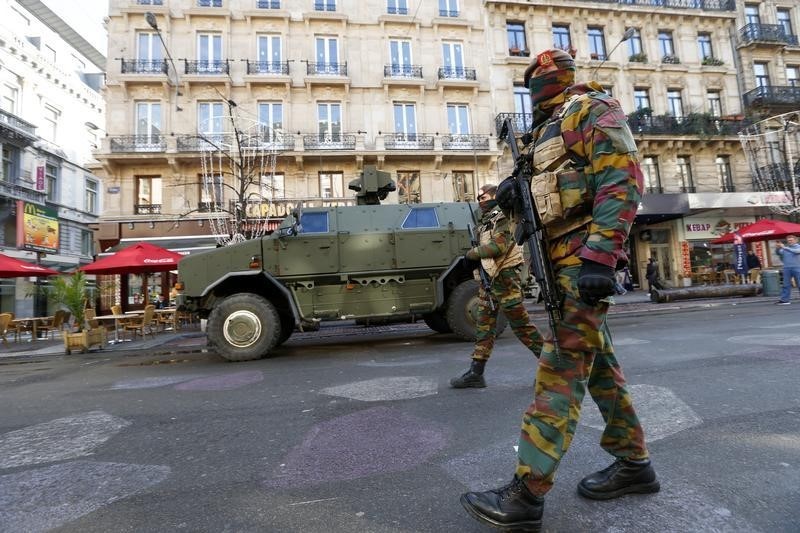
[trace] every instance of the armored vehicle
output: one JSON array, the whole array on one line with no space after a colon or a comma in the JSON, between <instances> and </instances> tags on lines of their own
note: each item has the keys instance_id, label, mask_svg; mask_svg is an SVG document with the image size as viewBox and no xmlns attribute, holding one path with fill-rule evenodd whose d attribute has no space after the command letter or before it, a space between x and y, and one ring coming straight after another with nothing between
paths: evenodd
<instances>
[{"instance_id":1,"label":"armored vehicle","mask_svg":"<svg viewBox=\"0 0 800 533\"><path fill-rule=\"evenodd\" d=\"M357 192L357 206L320 207L297 209L273 234L184 258L179 264L179 307L207 318L207 336L218 353L231 362L264 358L296 330L315 330L322 321L354 320L363 322L422 318L431 329L443 333L452 333L466 340L475 340L479 283L462 258L471 245L471 230L476 225L477 203L446 203L379 205L394 186L386 174L366 165L361 177L348 186ZM498 335L507 326L503 315L498 319Z\"/></svg>"}]
</instances>

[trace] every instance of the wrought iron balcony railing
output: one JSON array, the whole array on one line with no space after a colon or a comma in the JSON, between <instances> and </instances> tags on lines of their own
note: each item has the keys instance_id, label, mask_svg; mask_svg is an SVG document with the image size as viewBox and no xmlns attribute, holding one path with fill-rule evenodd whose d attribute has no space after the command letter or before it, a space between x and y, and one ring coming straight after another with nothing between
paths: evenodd
<instances>
[{"instance_id":1,"label":"wrought iron balcony railing","mask_svg":"<svg viewBox=\"0 0 800 533\"><path fill-rule=\"evenodd\" d=\"M143 152L162 152L166 151L166 138L160 134L152 134L148 135L126 135L110 137L110 149L112 153Z\"/></svg>"},{"instance_id":2,"label":"wrought iron balcony railing","mask_svg":"<svg viewBox=\"0 0 800 533\"><path fill-rule=\"evenodd\" d=\"M387 14L407 15L408 13L408 8L406 7L394 6L388 6L387 9Z\"/></svg>"},{"instance_id":3,"label":"wrought iron balcony railing","mask_svg":"<svg viewBox=\"0 0 800 533\"><path fill-rule=\"evenodd\" d=\"M389 78L398 78L419 79L423 79L422 66L404 65L397 65L393 64L384 66L384 77Z\"/></svg>"},{"instance_id":4,"label":"wrought iron balcony railing","mask_svg":"<svg viewBox=\"0 0 800 533\"><path fill-rule=\"evenodd\" d=\"M190 152L195 151L206 151L223 150L227 151L234 144L235 140L232 134L222 133L208 133L204 134L182 135L176 136L176 146L178 151Z\"/></svg>"},{"instance_id":5,"label":"wrought iron balcony railing","mask_svg":"<svg viewBox=\"0 0 800 533\"><path fill-rule=\"evenodd\" d=\"M681 62L678 56L677 56L673 54L667 54L669 55L664 55L662 58L662 64L680 64Z\"/></svg>"},{"instance_id":6,"label":"wrought iron balcony railing","mask_svg":"<svg viewBox=\"0 0 800 533\"><path fill-rule=\"evenodd\" d=\"M141 5L151 5L162 6L164 2L164 0L136 0L136 4Z\"/></svg>"},{"instance_id":7,"label":"wrought iron balcony railing","mask_svg":"<svg viewBox=\"0 0 800 533\"><path fill-rule=\"evenodd\" d=\"M190 60L184 59L185 65L185 74L219 75L229 74L230 71L229 60Z\"/></svg>"},{"instance_id":8,"label":"wrought iron balcony railing","mask_svg":"<svg viewBox=\"0 0 800 533\"><path fill-rule=\"evenodd\" d=\"M44 205L47 199L47 193L44 191L38 191L30 187L0 179L0 196L7 198L24 200L32 202L40 205Z\"/></svg>"},{"instance_id":9,"label":"wrought iron balcony railing","mask_svg":"<svg viewBox=\"0 0 800 533\"><path fill-rule=\"evenodd\" d=\"M652 115L647 113L633 112L628 117L628 124L634 133L662 135L732 136L734 136L747 125L747 121L740 119L727 119L706 114L691 114L681 117L677 117L670 115Z\"/></svg>"},{"instance_id":10,"label":"wrought iron balcony railing","mask_svg":"<svg viewBox=\"0 0 800 533\"><path fill-rule=\"evenodd\" d=\"M476 80L476 71L474 68L456 67L440 67L438 70L438 78L441 79L468 80L472 81Z\"/></svg>"},{"instance_id":11,"label":"wrought iron balcony railing","mask_svg":"<svg viewBox=\"0 0 800 533\"><path fill-rule=\"evenodd\" d=\"M500 137L503 124L506 119L510 119L516 135L520 135L528 131L532 124L532 119L533 115L530 113L500 113L496 116L495 120L496 136Z\"/></svg>"},{"instance_id":12,"label":"wrought iron balcony railing","mask_svg":"<svg viewBox=\"0 0 800 533\"><path fill-rule=\"evenodd\" d=\"M224 0L197 0L197 6L200 7L222 7L223 1Z\"/></svg>"},{"instance_id":13,"label":"wrought iron balcony railing","mask_svg":"<svg viewBox=\"0 0 800 533\"><path fill-rule=\"evenodd\" d=\"M457 10L452 10L440 9L439 12L439 16L442 17L458 17L459 15L459 11Z\"/></svg>"},{"instance_id":14,"label":"wrought iron balcony railing","mask_svg":"<svg viewBox=\"0 0 800 533\"><path fill-rule=\"evenodd\" d=\"M315 11L331 11L331 12L336 10L336 6L335 1L331 0L327 1L319 1L315 2L314 7Z\"/></svg>"},{"instance_id":15,"label":"wrought iron balcony railing","mask_svg":"<svg viewBox=\"0 0 800 533\"><path fill-rule=\"evenodd\" d=\"M796 109L800 100L800 86L777 86L767 85L746 92L743 96L744 105L747 107L768 107Z\"/></svg>"},{"instance_id":16,"label":"wrought iron balcony railing","mask_svg":"<svg viewBox=\"0 0 800 533\"><path fill-rule=\"evenodd\" d=\"M289 74L289 65L288 61L281 62L269 61L254 61L246 60L247 74L264 74L287 75Z\"/></svg>"},{"instance_id":17,"label":"wrought iron balcony railing","mask_svg":"<svg viewBox=\"0 0 800 533\"><path fill-rule=\"evenodd\" d=\"M735 192L736 190L735 186L731 183L726 183L728 184L723 184L721 187L721 192Z\"/></svg>"},{"instance_id":18,"label":"wrought iron balcony railing","mask_svg":"<svg viewBox=\"0 0 800 533\"><path fill-rule=\"evenodd\" d=\"M649 194L663 194L664 190L662 186L661 185L657 185L655 186L646 186L645 188L645 192Z\"/></svg>"},{"instance_id":19,"label":"wrought iron balcony railing","mask_svg":"<svg viewBox=\"0 0 800 533\"><path fill-rule=\"evenodd\" d=\"M356 142L356 135L340 133L338 134L309 134L303 135L303 144L305 149L310 150L354 150Z\"/></svg>"},{"instance_id":20,"label":"wrought iron balcony railing","mask_svg":"<svg viewBox=\"0 0 800 533\"><path fill-rule=\"evenodd\" d=\"M347 76L347 63L325 63L307 62L307 75L346 76Z\"/></svg>"},{"instance_id":21,"label":"wrought iron balcony railing","mask_svg":"<svg viewBox=\"0 0 800 533\"><path fill-rule=\"evenodd\" d=\"M442 137L442 150L465 150L469 151L476 150L489 150L489 138L487 135L473 134L447 134Z\"/></svg>"},{"instance_id":22,"label":"wrought iron balcony railing","mask_svg":"<svg viewBox=\"0 0 800 533\"><path fill-rule=\"evenodd\" d=\"M161 204L134 204L134 213L138 215L154 215L161 214L162 206Z\"/></svg>"},{"instance_id":23,"label":"wrought iron balcony railing","mask_svg":"<svg viewBox=\"0 0 800 533\"><path fill-rule=\"evenodd\" d=\"M395 133L393 134L384 134L384 145L387 150L434 150L434 136L427 134Z\"/></svg>"},{"instance_id":24,"label":"wrought iron balcony railing","mask_svg":"<svg viewBox=\"0 0 800 533\"><path fill-rule=\"evenodd\" d=\"M530 57L530 51L528 48L510 47L509 50L509 56L524 57Z\"/></svg>"},{"instance_id":25,"label":"wrought iron balcony railing","mask_svg":"<svg viewBox=\"0 0 800 533\"><path fill-rule=\"evenodd\" d=\"M685 193L696 193L696 187L692 185L688 186L681 186L680 188L680 192Z\"/></svg>"},{"instance_id":26,"label":"wrought iron balcony railing","mask_svg":"<svg viewBox=\"0 0 800 533\"><path fill-rule=\"evenodd\" d=\"M680 9L697 9L709 11L735 11L736 7L735 0L600 0L604 3L609 4L637 5L649 7L662 7ZM587 0L596 4L597 0Z\"/></svg>"},{"instance_id":27,"label":"wrought iron balcony railing","mask_svg":"<svg viewBox=\"0 0 800 533\"><path fill-rule=\"evenodd\" d=\"M260 9L280 9L280 0L257 0L256 8Z\"/></svg>"},{"instance_id":28,"label":"wrought iron balcony railing","mask_svg":"<svg viewBox=\"0 0 800 533\"><path fill-rule=\"evenodd\" d=\"M798 45L798 38L794 35L788 35L782 25L763 24L755 23L749 23L739 29L739 39L741 43L746 44L755 42L770 43L774 43L782 45Z\"/></svg>"},{"instance_id":29,"label":"wrought iron balcony railing","mask_svg":"<svg viewBox=\"0 0 800 533\"><path fill-rule=\"evenodd\" d=\"M126 59L125 59L120 59L121 63L121 74L166 74L168 71L168 66L165 60Z\"/></svg>"},{"instance_id":30,"label":"wrought iron balcony railing","mask_svg":"<svg viewBox=\"0 0 800 533\"><path fill-rule=\"evenodd\" d=\"M268 130L260 133L250 134L244 134L240 136L240 140L242 148L252 150L281 151L287 151L294 150L294 135Z\"/></svg>"},{"instance_id":31,"label":"wrought iron balcony railing","mask_svg":"<svg viewBox=\"0 0 800 533\"><path fill-rule=\"evenodd\" d=\"M724 65L724 61L718 58L711 56L707 56L702 59L701 64L704 66L720 66Z\"/></svg>"},{"instance_id":32,"label":"wrought iron balcony railing","mask_svg":"<svg viewBox=\"0 0 800 533\"><path fill-rule=\"evenodd\" d=\"M32 124L11 113L4 110L0 109L0 135L5 136L23 137L30 141L36 139L35 131L36 127Z\"/></svg>"},{"instance_id":33,"label":"wrought iron balcony railing","mask_svg":"<svg viewBox=\"0 0 800 533\"><path fill-rule=\"evenodd\" d=\"M219 211L223 210L224 202L206 202L200 201L198 205L197 211L200 212L205 213Z\"/></svg>"},{"instance_id":34,"label":"wrought iron balcony railing","mask_svg":"<svg viewBox=\"0 0 800 533\"><path fill-rule=\"evenodd\" d=\"M794 187L791 166L787 163L773 164L756 168L756 174L753 178L754 189L761 191L792 191ZM796 173L800 173L800 161L799 159L795 169Z\"/></svg>"}]
</instances>

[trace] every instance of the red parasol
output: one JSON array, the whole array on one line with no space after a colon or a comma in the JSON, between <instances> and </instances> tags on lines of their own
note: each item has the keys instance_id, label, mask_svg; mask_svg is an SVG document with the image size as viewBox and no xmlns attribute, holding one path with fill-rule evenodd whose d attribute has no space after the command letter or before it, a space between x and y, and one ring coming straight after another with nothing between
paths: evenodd
<instances>
[{"instance_id":1,"label":"red parasol","mask_svg":"<svg viewBox=\"0 0 800 533\"><path fill-rule=\"evenodd\" d=\"M128 274L162 272L176 269L179 261L184 257L180 254L148 243L141 242L122 250L110 256L104 257L90 264L83 266L78 269L88 274L104 274L108 275L119 274Z\"/></svg>"},{"instance_id":2,"label":"red parasol","mask_svg":"<svg viewBox=\"0 0 800 533\"><path fill-rule=\"evenodd\" d=\"M0 253L0 278L8 278L32 276L46 276L59 275L60 272L34 264L29 263Z\"/></svg>"},{"instance_id":3,"label":"red parasol","mask_svg":"<svg viewBox=\"0 0 800 533\"><path fill-rule=\"evenodd\" d=\"M788 235L800 235L800 224L777 220L769 219L763 219L751 224L740 228L734 232L728 233L718 238L710 243L715 244L734 243L734 234L738 233L742 238L746 242L771 240L784 238Z\"/></svg>"}]
</instances>

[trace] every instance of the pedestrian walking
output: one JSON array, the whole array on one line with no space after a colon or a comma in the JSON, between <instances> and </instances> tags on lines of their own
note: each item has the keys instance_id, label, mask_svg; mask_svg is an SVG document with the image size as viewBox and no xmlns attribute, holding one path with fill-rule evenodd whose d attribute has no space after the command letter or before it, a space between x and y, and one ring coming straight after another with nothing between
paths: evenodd
<instances>
[{"instance_id":1,"label":"pedestrian walking","mask_svg":"<svg viewBox=\"0 0 800 533\"><path fill-rule=\"evenodd\" d=\"M538 358L544 340L532 322L524 306L521 274L523 262L522 248L514 242L509 219L499 207L495 198L497 187L493 184L485 184L480 189L478 200L482 215L479 231L479 245L472 248L465 255L465 259L484 269L490 281L490 291L481 286L479 294L476 340L471 357L472 361L468 371L450 381L452 388L485 388L484 368L491 355L496 340L496 326L498 314L502 311L516 337Z\"/></svg>"},{"instance_id":2,"label":"pedestrian walking","mask_svg":"<svg viewBox=\"0 0 800 533\"><path fill-rule=\"evenodd\" d=\"M783 305L789 305L791 298L792 278L796 286L800 289L800 246L797 235L788 235L786 238L786 245L779 241L776 246L776 252L780 257L783 264L783 281L780 299L776 304Z\"/></svg>"},{"instance_id":3,"label":"pedestrian walking","mask_svg":"<svg viewBox=\"0 0 800 533\"><path fill-rule=\"evenodd\" d=\"M622 245L628 236L641 196L643 180L635 143L620 105L595 82L575 85L575 61L569 53L554 48L537 55L525 73L525 84L530 91L533 105L532 148L535 182L548 172L556 172L555 182L562 209L560 220L551 203L547 211L557 219L548 227L549 253L563 300L561 319L557 326L558 350L551 340L544 343L537 371L532 402L523 415L516 470L511 483L493 490L463 494L460 502L474 518L501 529L540 530L545 496L552 487L559 463L569 447L578 424L582 400L587 389L598 406L606 425L599 445L615 459L609 467L584 477L577 486L580 496L601 501L632 493L649 493L659 491L659 483L651 463L642 430L620 366L616 360L606 319L609 305L607 298L614 293L615 267L628 261Z\"/></svg>"},{"instance_id":4,"label":"pedestrian walking","mask_svg":"<svg viewBox=\"0 0 800 533\"><path fill-rule=\"evenodd\" d=\"M650 257L646 268L646 278L648 282L649 290L652 294L653 289L663 290L664 288L659 279L658 266L657 262L654 258Z\"/></svg>"}]
</instances>

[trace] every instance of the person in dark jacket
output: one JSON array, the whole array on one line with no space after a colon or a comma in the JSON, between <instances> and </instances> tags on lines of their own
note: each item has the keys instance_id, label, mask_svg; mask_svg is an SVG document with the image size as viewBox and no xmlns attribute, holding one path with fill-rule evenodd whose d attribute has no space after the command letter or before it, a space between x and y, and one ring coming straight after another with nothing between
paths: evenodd
<instances>
[{"instance_id":1,"label":"person in dark jacket","mask_svg":"<svg viewBox=\"0 0 800 533\"><path fill-rule=\"evenodd\" d=\"M747 253L746 260L748 270L756 269L760 269L762 265L759 257L755 254L753 250L749 250Z\"/></svg>"},{"instance_id":2,"label":"person in dark jacket","mask_svg":"<svg viewBox=\"0 0 800 533\"><path fill-rule=\"evenodd\" d=\"M658 267L657 263L654 258L650 257L648 260L648 264L646 268L646 278L648 282L649 286L649 290L651 293L653 289L661 290L665 289L658 279Z\"/></svg>"}]
</instances>

